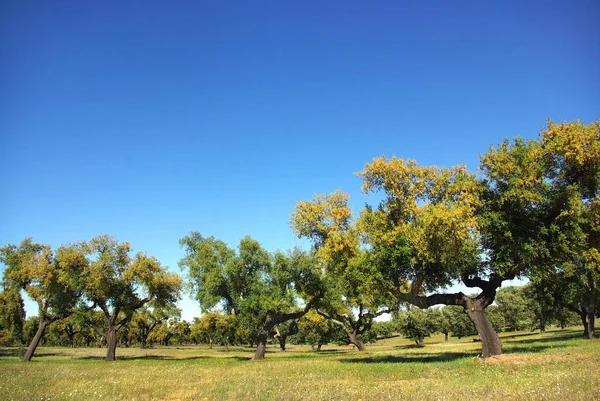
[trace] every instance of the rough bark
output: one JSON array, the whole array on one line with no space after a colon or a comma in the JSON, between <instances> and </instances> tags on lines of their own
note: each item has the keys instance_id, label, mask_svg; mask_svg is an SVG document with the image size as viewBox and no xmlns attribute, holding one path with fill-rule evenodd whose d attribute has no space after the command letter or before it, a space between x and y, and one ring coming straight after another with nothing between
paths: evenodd
<instances>
[{"instance_id":1,"label":"rough bark","mask_svg":"<svg viewBox=\"0 0 600 401\"><path fill-rule=\"evenodd\" d=\"M356 346L359 352L360 351L366 351L367 349L365 344L358 338L356 333L347 332L348 342Z\"/></svg>"},{"instance_id":2,"label":"rough bark","mask_svg":"<svg viewBox=\"0 0 600 401\"><path fill-rule=\"evenodd\" d=\"M117 332L115 327L110 327L106 334L107 342L107 352L105 360L108 361L115 361L116 359L117 336Z\"/></svg>"},{"instance_id":3,"label":"rough bark","mask_svg":"<svg viewBox=\"0 0 600 401\"><path fill-rule=\"evenodd\" d=\"M495 355L502 355L502 344L491 323L486 316L484 303L479 300L467 300L465 307L467 314L472 322L473 322L482 342L482 357L485 358Z\"/></svg>"},{"instance_id":4,"label":"rough bark","mask_svg":"<svg viewBox=\"0 0 600 401\"><path fill-rule=\"evenodd\" d=\"M38 326L38 329L26 351L22 359L23 362L27 362L31 361L33 355L36 349L40 343L43 336L44 332L47 327L49 323L44 318L40 318Z\"/></svg>"},{"instance_id":5,"label":"rough bark","mask_svg":"<svg viewBox=\"0 0 600 401\"><path fill-rule=\"evenodd\" d=\"M587 334L588 334L587 338L591 339L595 339L595 327L594 329L595 321L595 315L593 309L594 308L588 308L587 319Z\"/></svg>"},{"instance_id":6,"label":"rough bark","mask_svg":"<svg viewBox=\"0 0 600 401\"><path fill-rule=\"evenodd\" d=\"M286 351L286 345L287 335L283 334L285 335L280 335L278 339L279 340L280 348L282 351Z\"/></svg>"},{"instance_id":7,"label":"rough bark","mask_svg":"<svg viewBox=\"0 0 600 401\"><path fill-rule=\"evenodd\" d=\"M261 334L258 336L257 347L253 360L263 360L266 352L266 347L267 335L265 334Z\"/></svg>"},{"instance_id":8,"label":"rough bark","mask_svg":"<svg viewBox=\"0 0 600 401\"><path fill-rule=\"evenodd\" d=\"M582 322L582 324L584 328L583 337L585 338L589 338L589 328L587 318L587 310L583 307L582 306L579 312L578 312Z\"/></svg>"}]
</instances>

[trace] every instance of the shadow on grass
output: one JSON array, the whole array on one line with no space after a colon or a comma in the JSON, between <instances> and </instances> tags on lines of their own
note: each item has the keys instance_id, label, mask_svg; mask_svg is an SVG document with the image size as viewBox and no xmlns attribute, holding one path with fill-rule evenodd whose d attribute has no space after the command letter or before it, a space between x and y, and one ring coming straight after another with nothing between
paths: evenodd
<instances>
[{"instance_id":1,"label":"shadow on grass","mask_svg":"<svg viewBox=\"0 0 600 401\"><path fill-rule=\"evenodd\" d=\"M519 344L528 344L542 342L542 343L547 342L552 342L567 341L577 339L582 339L583 337L581 333L577 333L569 332L571 333L566 333L559 335L554 335L546 337L538 338L524 339L504 340L508 337L504 337L503 339L506 343Z\"/></svg>"},{"instance_id":2,"label":"shadow on grass","mask_svg":"<svg viewBox=\"0 0 600 401\"><path fill-rule=\"evenodd\" d=\"M345 363L422 363L445 362L451 362L458 359L478 357L478 352L449 352L447 353L416 353L408 355L391 355L357 358L340 359L340 362Z\"/></svg>"}]
</instances>

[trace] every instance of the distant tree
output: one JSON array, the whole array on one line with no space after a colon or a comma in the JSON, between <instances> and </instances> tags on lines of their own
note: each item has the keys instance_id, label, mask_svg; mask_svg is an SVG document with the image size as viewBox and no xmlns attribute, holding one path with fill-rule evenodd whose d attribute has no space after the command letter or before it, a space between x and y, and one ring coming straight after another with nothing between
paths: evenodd
<instances>
[{"instance_id":1,"label":"distant tree","mask_svg":"<svg viewBox=\"0 0 600 401\"><path fill-rule=\"evenodd\" d=\"M258 344L254 359L264 359L268 337L272 335L274 327L290 320L298 319L309 311L319 293L318 284L319 268L315 261L303 252L296 250L286 255L280 252L271 255L256 241L249 237L244 237L240 242L237 252L229 248L224 242L211 237L203 237L200 233L194 232L179 242L186 249L186 255L179 263L181 268L188 269L190 283L203 311L207 312L220 307L227 313L235 314L238 325L246 334L249 342ZM305 307L299 307L296 303L298 298L304 299Z\"/></svg>"},{"instance_id":2,"label":"distant tree","mask_svg":"<svg viewBox=\"0 0 600 401\"><path fill-rule=\"evenodd\" d=\"M524 330L531 327L530 326L534 316L531 307L531 301L526 298L522 287L517 287L511 286L509 287L501 288L496 295L496 302L498 306L498 309L502 315L505 323L505 327L507 331L517 331Z\"/></svg>"},{"instance_id":3,"label":"distant tree","mask_svg":"<svg viewBox=\"0 0 600 401\"><path fill-rule=\"evenodd\" d=\"M443 307L442 312L448 321L449 323L449 329L453 336L460 338L477 334L475 327L462 307L456 306L452 306L448 305L448 306Z\"/></svg>"},{"instance_id":4,"label":"distant tree","mask_svg":"<svg viewBox=\"0 0 600 401\"><path fill-rule=\"evenodd\" d=\"M298 320L290 320L280 324L274 327L275 334L274 336L279 343L281 351L286 351L286 345L288 337L295 334L299 332L298 324Z\"/></svg>"},{"instance_id":5,"label":"distant tree","mask_svg":"<svg viewBox=\"0 0 600 401\"><path fill-rule=\"evenodd\" d=\"M9 287L0 293L0 345L15 345L23 343L23 326L26 316L25 317L24 303L18 288Z\"/></svg>"},{"instance_id":6,"label":"distant tree","mask_svg":"<svg viewBox=\"0 0 600 401\"><path fill-rule=\"evenodd\" d=\"M39 319L37 332L31 340L29 346L22 359L24 361L30 361L48 325L71 314L80 297L82 289L82 273L88 265L84 250L80 244L61 246L54 254L49 246L33 243L30 237L21 242L20 246L10 245L0 248L0 261L7 266L4 272L4 281L12 287L24 290L38 305L38 313Z\"/></svg>"},{"instance_id":7,"label":"distant tree","mask_svg":"<svg viewBox=\"0 0 600 401\"><path fill-rule=\"evenodd\" d=\"M157 325L173 317L180 316L181 312L179 309L171 305L163 307L159 305L153 306L145 305L134 313L131 321L133 328L133 333L139 343L141 349L145 349L147 345L147 340L149 335Z\"/></svg>"},{"instance_id":8,"label":"distant tree","mask_svg":"<svg viewBox=\"0 0 600 401\"><path fill-rule=\"evenodd\" d=\"M424 338L436 333L439 332L439 320L440 314L439 310L433 309L428 309L424 310L413 307L408 307L407 310L402 310L394 313L393 315L397 325L404 336L415 341L416 345L423 346L424 344Z\"/></svg>"},{"instance_id":9,"label":"distant tree","mask_svg":"<svg viewBox=\"0 0 600 401\"><path fill-rule=\"evenodd\" d=\"M85 287L84 293L87 300L102 311L104 318L104 328L91 321L87 321L100 335L106 338L108 345L106 360L112 361L116 360L117 334L120 329L131 321L136 310L151 302L158 306L164 306L173 305L178 300L181 286L181 279L176 274L170 273L160 263L157 259L140 252L133 259L129 256L131 249L129 243L119 243L112 237L104 235L96 237L87 243L88 251L92 257L92 261L84 269Z\"/></svg>"},{"instance_id":10,"label":"distant tree","mask_svg":"<svg viewBox=\"0 0 600 401\"><path fill-rule=\"evenodd\" d=\"M315 348L320 352L322 345L326 344L332 341L335 330L330 320L325 318L314 311L310 311L298 321L298 331L303 341L311 346L314 351Z\"/></svg>"},{"instance_id":11,"label":"distant tree","mask_svg":"<svg viewBox=\"0 0 600 401\"><path fill-rule=\"evenodd\" d=\"M505 331L506 322L503 314L501 309L496 305L490 305L487 309L488 318L494 329L496 333L499 333Z\"/></svg>"},{"instance_id":12,"label":"distant tree","mask_svg":"<svg viewBox=\"0 0 600 401\"><path fill-rule=\"evenodd\" d=\"M392 321L377 321L372 324L372 329L375 334L377 339L384 339L393 337L397 329L396 324Z\"/></svg>"}]
</instances>

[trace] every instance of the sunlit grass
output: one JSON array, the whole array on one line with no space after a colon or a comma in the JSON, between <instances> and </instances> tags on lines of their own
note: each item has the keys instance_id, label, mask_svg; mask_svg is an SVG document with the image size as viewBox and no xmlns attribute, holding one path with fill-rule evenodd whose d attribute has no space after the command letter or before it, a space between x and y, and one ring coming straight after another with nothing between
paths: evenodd
<instances>
[{"instance_id":1,"label":"sunlit grass","mask_svg":"<svg viewBox=\"0 0 600 401\"><path fill-rule=\"evenodd\" d=\"M228 353L220 347L160 347L143 350L135 348L117 348L117 362L103 362L105 349L40 348L31 363L22 363L17 360L15 349L0 348L0 394L3 399L25 400L56 399L108 399L131 400L168 399L198 399L329 400L434 399L438 400L491 399L571 399L600 399L600 342L580 339L580 330L562 330L544 334L514 333L502 335L506 355L485 360L477 357L481 345L468 338L444 342L441 335L428 339L424 348L413 347L409 341L398 337L373 344L365 354L348 347L328 346L320 352L311 351L310 347L290 346L288 352L279 352L276 347L270 348L265 361L251 361L253 349L233 346Z\"/></svg>"}]
</instances>

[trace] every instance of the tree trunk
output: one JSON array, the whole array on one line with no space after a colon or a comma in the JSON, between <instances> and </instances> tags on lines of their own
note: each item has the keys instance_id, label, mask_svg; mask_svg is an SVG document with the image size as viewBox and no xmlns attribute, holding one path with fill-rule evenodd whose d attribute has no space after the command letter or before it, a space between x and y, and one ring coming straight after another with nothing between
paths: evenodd
<instances>
[{"instance_id":1,"label":"tree trunk","mask_svg":"<svg viewBox=\"0 0 600 401\"><path fill-rule=\"evenodd\" d=\"M317 347L317 351L321 351L322 344L320 343L318 343Z\"/></svg>"},{"instance_id":2,"label":"tree trunk","mask_svg":"<svg viewBox=\"0 0 600 401\"><path fill-rule=\"evenodd\" d=\"M147 336L143 334L142 334L140 338L140 348L142 349L146 349L147 345Z\"/></svg>"},{"instance_id":3,"label":"tree trunk","mask_svg":"<svg viewBox=\"0 0 600 401\"><path fill-rule=\"evenodd\" d=\"M267 335L265 334L261 334L258 336L257 347L253 360L263 360L265 356L266 351L266 347Z\"/></svg>"},{"instance_id":4,"label":"tree trunk","mask_svg":"<svg viewBox=\"0 0 600 401\"><path fill-rule=\"evenodd\" d=\"M587 317L587 310L583 307L581 307L581 311L579 313L584 329L583 336L585 338L589 338L588 324Z\"/></svg>"},{"instance_id":5,"label":"tree trunk","mask_svg":"<svg viewBox=\"0 0 600 401\"><path fill-rule=\"evenodd\" d=\"M482 306L483 300L472 300L467 302L465 309L471 321L473 322L482 342L482 357L485 358L495 355L502 355L502 344L491 323L486 316L485 310Z\"/></svg>"},{"instance_id":6,"label":"tree trunk","mask_svg":"<svg viewBox=\"0 0 600 401\"><path fill-rule=\"evenodd\" d=\"M106 357L105 360L108 361L115 361L116 359L117 336L116 328L114 327L110 327L106 334L107 334L107 344L108 344Z\"/></svg>"},{"instance_id":7,"label":"tree trunk","mask_svg":"<svg viewBox=\"0 0 600 401\"><path fill-rule=\"evenodd\" d=\"M449 339L449 333L447 332L444 333L445 337L445 338L446 343Z\"/></svg>"},{"instance_id":8,"label":"tree trunk","mask_svg":"<svg viewBox=\"0 0 600 401\"><path fill-rule=\"evenodd\" d=\"M43 336L45 330L49 323L46 322L44 318L40 318L37 331L23 357L22 358L22 362L29 362L32 358L33 355Z\"/></svg>"},{"instance_id":9,"label":"tree trunk","mask_svg":"<svg viewBox=\"0 0 600 401\"><path fill-rule=\"evenodd\" d=\"M420 347L424 346L424 337L425 336L421 335L415 340L417 346L421 346Z\"/></svg>"},{"instance_id":10,"label":"tree trunk","mask_svg":"<svg viewBox=\"0 0 600 401\"><path fill-rule=\"evenodd\" d=\"M347 334L348 338L348 342L356 346L359 352L360 351L366 351L366 347L364 343L359 339L358 339L356 334L354 333L349 333Z\"/></svg>"},{"instance_id":11,"label":"tree trunk","mask_svg":"<svg viewBox=\"0 0 600 401\"><path fill-rule=\"evenodd\" d=\"M286 345L287 335L280 335L279 338L280 349L283 351L286 351Z\"/></svg>"},{"instance_id":12,"label":"tree trunk","mask_svg":"<svg viewBox=\"0 0 600 401\"><path fill-rule=\"evenodd\" d=\"M587 338L591 339L595 339L595 327L594 329L595 322L595 318L594 309L592 308L588 308L587 321L587 332L588 336Z\"/></svg>"}]
</instances>

